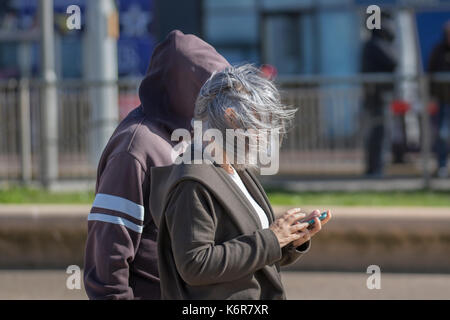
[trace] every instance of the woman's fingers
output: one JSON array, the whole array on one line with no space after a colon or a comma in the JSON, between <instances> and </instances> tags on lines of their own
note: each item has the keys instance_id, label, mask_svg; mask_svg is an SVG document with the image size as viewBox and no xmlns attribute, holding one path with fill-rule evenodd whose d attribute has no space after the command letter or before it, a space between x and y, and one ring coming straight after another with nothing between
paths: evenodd
<instances>
[{"instance_id":1,"label":"woman's fingers","mask_svg":"<svg viewBox=\"0 0 450 320\"><path fill-rule=\"evenodd\" d=\"M306 230L302 232L296 233L296 236L294 240L293 240L295 244L294 244L296 247L302 244L311 239L311 236L308 230L306 228ZM301 242L298 242L299 239L301 239Z\"/></svg>"},{"instance_id":2,"label":"woman's fingers","mask_svg":"<svg viewBox=\"0 0 450 320\"><path fill-rule=\"evenodd\" d=\"M310 231L308 229L304 230L305 231L299 233L301 239L302 238L306 238L304 239L309 240L311 237Z\"/></svg>"},{"instance_id":3,"label":"woman's fingers","mask_svg":"<svg viewBox=\"0 0 450 320\"><path fill-rule=\"evenodd\" d=\"M293 208L286 211L282 218L287 222L290 224L292 224L296 221L300 219L305 216L305 214L301 212L301 208Z\"/></svg>"},{"instance_id":4,"label":"woman's fingers","mask_svg":"<svg viewBox=\"0 0 450 320\"><path fill-rule=\"evenodd\" d=\"M285 216L289 216L293 214L298 213L301 211L301 208L292 208L288 210L287 210L285 214Z\"/></svg>"},{"instance_id":5,"label":"woman's fingers","mask_svg":"<svg viewBox=\"0 0 450 320\"><path fill-rule=\"evenodd\" d=\"M313 223L312 228L309 229L310 235L312 236L314 235L321 230L322 225L320 219L316 217L315 219L314 217L314 225Z\"/></svg>"},{"instance_id":6,"label":"woman's fingers","mask_svg":"<svg viewBox=\"0 0 450 320\"><path fill-rule=\"evenodd\" d=\"M327 215L325 219L321 221L317 218L315 218L315 222L310 230L311 235L314 235L321 230L322 226L328 222L331 218L331 214L330 210L327 210Z\"/></svg>"},{"instance_id":7,"label":"woman's fingers","mask_svg":"<svg viewBox=\"0 0 450 320\"><path fill-rule=\"evenodd\" d=\"M300 216L298 215L305 215L299 211L301 211L301 208L293 208L286 211L283 217L285 221L286 221L291 224L294 223L296 218Z\"/></svg>"},{"instance_id":8,"label":"woman's fingers","mask_svg":"<svg viewBox=\"0 0 450 320\"><path fill-rule=\"evenodd\" d=\"M323 225L327 223L331 218L332 217L331 212L330 210L327 210L327 215L325 219L321 221L322 226Z\"/></svg>"},{"instance_id":9,"label":"woman's fingers","mask_svg":"<svg viewBox=\"0 0 450 320\"><path fill-rule=\"evenodd\" d=\"M300 212L301 208L293 208L286 211L284 215L276 220L270 227L277 237L281 247L283 247L293 241L302 242L306 242L314 235L321 230L322 225L328 222L331 218L331 214L329 210L327 211L327 215L324 220L320 221L320 210L315 210L308 214ZM314 220L313 226L306 222L311 220Z\"/></svg>"},{"instance_id":10,"label":"woman's fingers","mask_svg":"<svg viewBox=\"0 0 450 320\"><path fill-rule=\"evenodd\" d=\"M305 229L309 226L309 224L305 222L306 223L300 223L292 225L290 228L291 233L296 233Z\"/></svg>"},{"instance_id":11,"label":"woman's fingers","mask_svg":"<svg viewBox=\"0 0 450 320\"><path fill-rule=\"evenodd\" d=\"M308 221L316 217L319 217L320 215L320 211L316 209L316 210L313 211L306 216L304 220L307 221Z\"/></svg>"},{"instance_id":12,"label":"woman's fingers","mask_svg":"<svg viewBox=\"0 0 450 320\"><path fill-rule=\"evenodd\" d=\"M310 213L310 214L312 218L319 217L320 217L321 213L320 210L316 209L315 210Z\"/></svg>"},{"instance_id":13,"label":"woman's fingers","mask_svg":"<svg viewBox=\"0 0 450 320\"><path fill-rule=\"evenodd\" d=\"M302 238L302 234L300 233L293 233L290 237L289 243L297 240L301 238Z\"/></svg>"},{"instance_id":14,"label":"woman's fingers","mask_svg":"<svg viewBox=\"0 0 450 320\"><path fill-rule=\"evenodd\" d=\"M300 220L304 219L306 215L303 213L293 213L295 214L291 214L286 220L287 221L289 225L291 225Z\"/></svg>"}]
</instances>

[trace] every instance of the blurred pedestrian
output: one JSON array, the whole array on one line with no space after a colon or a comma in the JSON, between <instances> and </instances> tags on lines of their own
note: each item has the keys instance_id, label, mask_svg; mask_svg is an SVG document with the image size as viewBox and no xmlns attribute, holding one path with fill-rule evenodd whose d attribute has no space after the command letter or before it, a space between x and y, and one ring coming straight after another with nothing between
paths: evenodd
<instances>
[{"instance_id":1,"label":"blurred pedestrian","mask_svg":"<svg viewBox=\"0 0 450 320\"><path fill-rule=\"evenodd\" d=\"M193 116L195 101L201 87L213 72L221 70L229 66L228 62L211 46L193 35L186 35L179 31L173 31L155 48L147 74L141 84L139 90L141 105L129 113L114 132L103 152L98 168L97 176L96 195L88 220L88 235L85 254L84 283L88 297L92 299L160 299L160 285L157 261L157 226L150 214L150 168L156 166L166 166L172 164L172 148L171 133L178 128L190 129L190 123Z\"/></svg>"},{"instance_id":2,"label":"blurred pedestrian","mask_svg":"<svg viewBox=\"0 0 450 320\"><path fill-rule=\"evenodd\" d=\"M368 133L365 140L365 160L366 164L365 173L371 176L382 176L384 167L383 158L383 148L385 133L385 129L386 95L393 92L393 84L364 83L364 98L363 107L368 119ZM383 13L381 19L381 29L372 29L370 39L363 45L361 71L364 73L391 73L395 70L397 63L394 47L394 40L395 36L393 22L389 13Z\"/></svg>"},{"instance_id":3,"label":"blurred pedestrian","mask_svg":"<svg viewBox=\"0 0 450 320\"><path fill-rule=\"evenodd\" d=\"M448 153L448 145L450 125L450 85L446 83L431 82L430 91L432 97L437 100L438 108L433 120L434 120L436 131L435 149L437 157L438 167L436 174L439 177L443 178L448 177L447 161ZM450 19L444 26L442 39L433 49L428 62L428 72L432 73L437 72L450 72Z\"/></svg>"}]
</instances>

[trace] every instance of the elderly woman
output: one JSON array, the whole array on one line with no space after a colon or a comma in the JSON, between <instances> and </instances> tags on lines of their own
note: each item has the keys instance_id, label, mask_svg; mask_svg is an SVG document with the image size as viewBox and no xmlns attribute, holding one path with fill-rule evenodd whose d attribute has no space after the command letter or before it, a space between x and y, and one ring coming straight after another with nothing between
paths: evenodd
<instances>
[{"instance_id":1,"label":"elderly woman","mask_svg":"<svg viewBox=\"0 0 450 320\"><path fill-rule=\"evenodd\" d=\"M152 214L159 227L158 236L158 263L161 285L161 298L166 299L284 299L285 295L280 276L280 266L293 263L310 248L311 239L331 217L330 211L322 222L318 218L318 209L307 215L296 208L289 210L281 217L276 219L265 192L250 168L258 165L246 153L244 163L234 163L235 153L243 150L248 153L255 148L254 143L264 140L258 133L261 129L275 129L282 134L295 112L282 106L278 92L271 82L260 75L259 70L249 65L231 67L212 75L202 88L196 103L194 120L202 121L203 127L225 133L227 129L241 129L246 132L252 132L256 139L247 139L244 149L236 147L230 148L219 144L220 140L212 139L208 142L214 144L215 154L202 153L202 164L190 163L152 168L150 201ZM274 152L262 144L264 152ZM196 153L194 149L189 149L193 157ZM227 145L235 143L231 141L226 141ZM311 225L305 221L315 221ZM206 143L201 149L206 150Z\"/></svg>"}]
</instances>

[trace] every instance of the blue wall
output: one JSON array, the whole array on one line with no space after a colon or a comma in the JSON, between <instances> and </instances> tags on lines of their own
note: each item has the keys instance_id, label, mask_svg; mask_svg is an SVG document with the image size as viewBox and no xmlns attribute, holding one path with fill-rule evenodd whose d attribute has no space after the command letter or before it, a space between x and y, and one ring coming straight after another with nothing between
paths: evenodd
<instances>
[{"instance_id":1,"label":"blue wall","mask_svg":"<svg viewBox=\"0 0 450 320\"><path fill-rule=\"evenodd\" d=\"M149 29L151 25L154 14L154 0L118 0L119 17L121 30L118 42L118 64L120 76L137 76L145 74L150 58L152 52L156 44L156 41ZM60 36L61 44L62 70L62 76L67 78L82 77L82 36L84 31L85 19L85 5L87 0L54 0L55 18L56 31ZM26 31L36 27L37 23L38 0L15 0L9 2L17 13L16 21L17 29ZM66 10L69 5L79 5L82 13L82 31L75 30L69 31L65 29ZM37 42L33 47L32 67L33 75L37 76L39 73L39 45Z\"/></svg>"},{"instance_id":2,"label":"blue wall","mask_svg":"<svg viewBox=\"0 0 450 320\"><path fill-rule=\"evenodd\" d=\"M422 65L425 71L427 67L429 58L432 50L435 45L442 40L443 34L443 26L445 22L450 20L450 11L429 11L427 12L422 12L417 14L417 26L419 38L421 55L422 61Z\"/></svg>"}]
</instances>

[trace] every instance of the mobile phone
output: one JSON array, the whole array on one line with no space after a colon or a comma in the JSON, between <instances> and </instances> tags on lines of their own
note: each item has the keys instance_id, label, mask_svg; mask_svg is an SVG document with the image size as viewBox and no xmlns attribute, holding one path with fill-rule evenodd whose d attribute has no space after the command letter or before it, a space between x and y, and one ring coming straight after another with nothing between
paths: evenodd
<instances>
[{"instance_id":1,"label":"mobile phone","mask_svg":"<svg viewBox=\"0 0 450 320\"><path fill-rule=\"evenodd\" d=\"M320 221L324 220L327 216L327 212L322 212L324 213L320 213L322 214L318 217ZM314 224L315 220L313 219L310 220L306 222L310 225L310 226Z\"/></svg>"}]
</instances>

